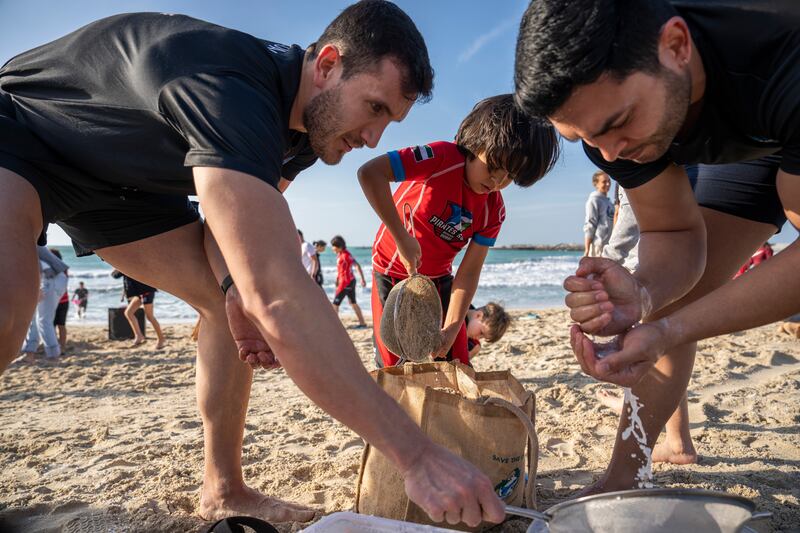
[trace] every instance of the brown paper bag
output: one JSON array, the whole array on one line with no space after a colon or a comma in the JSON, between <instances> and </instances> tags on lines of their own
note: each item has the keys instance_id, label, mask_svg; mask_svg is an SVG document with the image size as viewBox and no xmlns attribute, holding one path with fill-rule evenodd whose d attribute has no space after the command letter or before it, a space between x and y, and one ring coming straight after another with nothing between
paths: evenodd
<instances>
[{"instance_id":1,"label":"brown paper bag","mask_svg":"<svg viewBox=\"0 0 800 533\"><path fill-rule=\"evenodd\" d=\"M434 442L443 446L476 466L491 479L497 493L506 504L535 508L535 481L538 459L538 442L535 430L535 397L520 384L508 371L478 372L460 363L441 362L437 363L410 364L377 370L371 373L379 385L391 396ZM392 464L376 449L367 444L364 450L357 484L356 511L365 514L425 524L434 524L425 512L406 497L403 478ZM463 523L455 527L465 530L471 529Z\"/></svg>"}]
</instances>

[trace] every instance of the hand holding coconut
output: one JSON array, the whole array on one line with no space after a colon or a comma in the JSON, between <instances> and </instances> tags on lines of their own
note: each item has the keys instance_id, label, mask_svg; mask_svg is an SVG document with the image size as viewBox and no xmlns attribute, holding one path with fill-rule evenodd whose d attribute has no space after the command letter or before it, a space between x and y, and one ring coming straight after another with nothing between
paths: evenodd
<instances>
[{"instance_id":1,"label":"hand holding coconut","mask_svg":"<svg viewBox=\"0 0 800 533\"><path fill-rule=\"evenodd\" d=\"M400 259L404 266L409 276L413 275L417 273L417 269L421 262L421 248L419 243L415 237L407 233L403 232L398 235L397 246Z\"/></svg>"}]
</instances>

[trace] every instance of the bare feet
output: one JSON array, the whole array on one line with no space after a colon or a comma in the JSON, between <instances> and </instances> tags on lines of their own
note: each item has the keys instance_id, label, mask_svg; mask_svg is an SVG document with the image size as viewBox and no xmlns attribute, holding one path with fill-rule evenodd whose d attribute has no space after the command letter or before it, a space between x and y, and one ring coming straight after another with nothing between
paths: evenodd
<instances>
[{"instance_id":1,"label":"bare feet","mask_svg":"<svg viewBox=\"0 0 800 533\"><path fill-rule=\"evenodd\" d=\"M596 393L597 400L603 405L609 408L617 414L621 414L624 402L624 397L616 392L606 389L602 389Z\"/></svg>"},{"instance_id":2,"label":"bare feet","mask_svg":"<svg viewBox=\"0 0 800 533\"><path fill-rule=\"evenodd\" d=\"M680 440L676 442L665 441L656 445L653 450L652 455L653 462L662 462L680 465L694 464L698 462L698 455L690 438L687 443Z\"/></svg>"},{"instance_id":3,"label":"bare feet","mask_svg":"<svg viewBox=\"0 0 800 533\"><path fill-rule=\"evenodd\" d=\"M164 348L166 343L167 342L163 339L162 339L158 341L155 348L156 350L160 350Z\"/></svg>"},{"instance_id":4,"label":"bare feet","mask_svg":"<svg viewBox=\"0 0 800 533\"><path fill-rule=\"evenodd\" d=\"M135 338L133 344L132 342L131 347L136 347L146 342L146 339L143 337L139 338Z\"/></svg>"},{"instance_id":5,"label":"bare feet","mask_svg":"<svg viewBox=\"0 0 800 533\"><path fill-rule=\"evenodd\" d=\"M316 517L317 511L308 507L267 496L255 490L245 486L243 490L237 494L219 498L215 500L201 492L200 502L198 513L203 520L214 521L232 516L241 515L253 516L272 523L289 522L309 522Z\"/></svg>"},{"instance_id":6,"label":"bare feet","mask_svg":"<svg viewBox=\"0 0 800 533\"><path fill-rule=\"evenodd\" d=\"M784 322L779 326L779 331L790 335L796 338L800 338L800 323L794 322Z\"/></svg>"}]
</instances>

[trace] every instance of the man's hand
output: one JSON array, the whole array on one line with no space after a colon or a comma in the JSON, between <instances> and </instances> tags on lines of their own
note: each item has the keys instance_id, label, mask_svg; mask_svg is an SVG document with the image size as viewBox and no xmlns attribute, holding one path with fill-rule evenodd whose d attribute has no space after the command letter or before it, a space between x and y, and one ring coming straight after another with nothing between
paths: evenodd
<instances>
[{"instance_id":1,"label":"man's hand","mask_svg":"<svg viewBox=\"0 0 800 533\"><path fill-rule=\"evenodd\" d=\"M505 518L504 505L494 492L491 481L482 473L472 465L430 441L427 448L423 449L410 468L403 474L405 481L405 489L409 498L426 512L432 520L439 522L446 520L450 524L464 523L473 528L483 521L499 523Z\"/></svg>"},{"instance_id":2,"label":"man's hand","mask_svg":"<svg viewBox=\"0 0 800 533\"><path fill-rule=\"evenodd\" d=\"M401 262L402 262L409 276L416 274L418 268L421 263L421 248L419 243L416 238L408 234L403 233L404 236L397 241L397 246Z\"/></svg>"},{"instance_id":3,"label":"man's hand","mask_svg":"<svg viewBox=\"0 0 800 533\"><path fill-rule=\"evenodd\" d=\"M254 324L247 318L242 309L242 302L236 286L232 285L226 294L226 310L230 330L237 346L239 358L250 365L254 369L263 368L267 370L279 368L281 364Z\"/></svg>"},{"instance_id":4,"label":"man's hand","mask_svg":"<svg viewBox=\"0 0 800 533\"><path fill-rule=\"evenodd\" d=\"M564 300L570 309L570 317L580 325L580 329L587 333L603 335L613 335L622 333L650 313L650 303L647 291L626 269L609 259L583 257L575 274L564 281L564 287L569 293Z\"/></svg>"},{"instance_id":5,"label":"man's hand","mask_svg":"<svg viewBox=\"0 0 800 533\"><path fill-rule=\"evenodd\" d=\"M446 357L446 356L458 335L461 325L460 323L455 323L440 330L441 341L438 349L431 354L434 359Z\"/></svg>"},{"instance_id":6,"label":"man's hand","mask_svg":"<svg viewBox=\"0 0 800 533\"><path fill-rule=\"evenodd\" d=\"M663 319L652 323L638 325L617 337L610 343L596 343L587 338L578 325L573 325L570 330L570 342L574 353L584 373L602 381L628 387L637 384L656 362L672 345L669 340L667 321Z\"/></svg>"}]
</instances>

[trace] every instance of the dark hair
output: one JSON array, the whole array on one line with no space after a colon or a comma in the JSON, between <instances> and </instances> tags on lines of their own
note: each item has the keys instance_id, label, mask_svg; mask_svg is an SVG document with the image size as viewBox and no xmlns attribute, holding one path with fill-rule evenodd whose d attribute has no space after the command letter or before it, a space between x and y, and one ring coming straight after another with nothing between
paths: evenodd
<instances>
[{"instance_id":1,"label":"dark hair","mask_svg":"<svg viewBox=\"0 0 800 533\"><path fill-rule=\"evenodd\" d=\"M456 135L455 142L466 156L473 159L483 153L490 170L505 169L517 185L527 187L535 183L553 167L559 156L559 142L554 127L545 121L527 116L515 107L512 94L505 94L484 99L477 104L462 122Z\"/></svg>"},{"instance_id":2,"label":"dark hair","mask_svg":"<svg viewBox=\"0 0 800 533\"><path fill-rule=\"evenodd\" d=\"M57 249L53 248L50 248L49 251L54 254L54 255L60 259L63 259L61 252Z\"/></svg>"},{"instance_id":3,"label":"dark hair","mask_svg":"<svg viewBox=\"0 0 800 533\"><path fill-rule=\"evenodd\" d=\"M556 112L570 96L576 87L594 82L605 72L620 81L635 71L658 73L661 69L658 54L658 41L663 24L678 12L664 0L533 0L522 18L517 41L515 67L515 100L520 107L533 116L546 117Z\"/></svg>"},{"instance_id":4,"label":"dark hair","mask_svg":"<svg viewBox=\"0 0 800 533\"><path fill-rule=\"evenodd\" d=\"M324 247L327 245L326 241L322 240L318 240L311 243L315 246L319 246Z\"/></svg>"},{"instance_id":5,"label":"dark hair","mask_svg":"<svg viewBox=\"0 0 800 533\"><path fill-rule=\"evenodd\" d=\"M342 76L344 80L358 74L375 70L380 60L391 57L403 71L402 88L403 94L412 95L421 102L430 101L433 85L434 72L431 66L425 41L410 17L393 3L383 0L361 0L342 11L327 27L317 41L308 47L306 57L309 61L316 58L318 47L328 44L335 44L341 49L343 69Z\"/></svg>"},{"instance_id":6,"label":"dark hair","mask_svg":"<svg viewBox=\"0 0 800 533\"><path fill-rule=\"evenodd\" d=\"M346 245L345 241L343 237L339 235L335 235L331 240L331 246L336 247L342 249L346 249Z\"/></svg>"},{"instance_id":7,"label":"dark hair","mask_svg":"<svg viewBox=\"0 0 800 533\"><path fill-rule=\"evenodd\" d=\"M486 328L486 341L492 343L500 340L507 330L512 321L511 317L500 304L493 302L489 302L478 310L482 313L482 321Z\"/></svg>"},{"instance_id":8,"label":"dark hair","mask_svg":"<svg viewBox=\"0 0 800 533\"><path fill-rule=\"evenodd\" d=\"M298 229L298 234L302 241L303 239L304 241L304 236L302 231Z\"/></svg>"}]
</instances>

